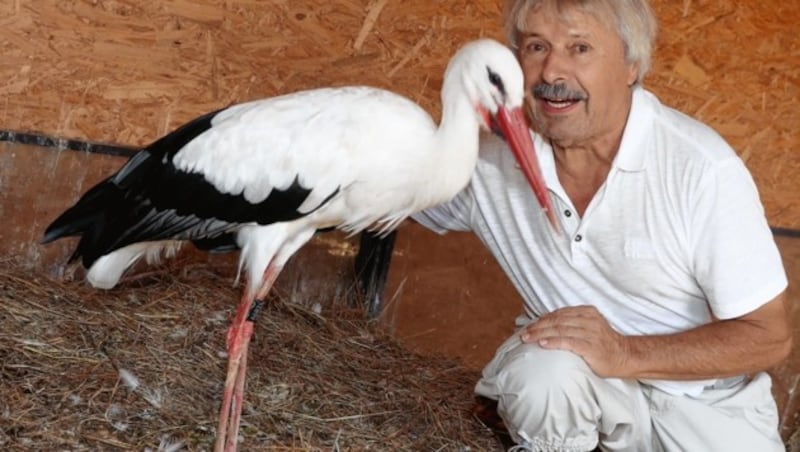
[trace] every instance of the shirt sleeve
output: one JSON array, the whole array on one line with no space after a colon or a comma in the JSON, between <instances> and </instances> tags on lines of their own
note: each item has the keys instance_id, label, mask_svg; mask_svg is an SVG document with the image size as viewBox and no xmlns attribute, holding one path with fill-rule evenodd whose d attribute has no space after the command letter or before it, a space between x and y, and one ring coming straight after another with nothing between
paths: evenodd
<instances>
[{"instance_id":1,"label":"shirt sleeve","mask_svg":"<svg viewBox=\"0 0 800 452\"><path fill-rule=\"evenodd\" d=\"M448 231L468 231L472 230L471 223L471 218L474 202L471 185L469 185L453 198L446 202L412 215L412 218L424 226L440 234L444 234Z\"/></svg>"},{"instance_id":2,"label":"shirt sleeve","mask_svg":"<svg viewBox=\"0 0 800 452\"><path fill-rule=\"evenodd\" d=\"M778 249L766 219L756 186L744 163L736 156L717 163L708 168L694 204L690 229L693 233L693 243L695 277L706 296L714 316L721 319L735 318L751 312L777 296L787 287L788 281Z\"/></svg>"}]
</instances>

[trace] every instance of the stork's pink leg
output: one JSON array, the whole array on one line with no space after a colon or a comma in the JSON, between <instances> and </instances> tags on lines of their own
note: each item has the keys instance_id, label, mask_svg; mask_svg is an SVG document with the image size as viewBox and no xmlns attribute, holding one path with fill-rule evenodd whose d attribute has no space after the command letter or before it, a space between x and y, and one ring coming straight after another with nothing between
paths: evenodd
<instances>
[{"instance_id":1,"label":"stork's pink leg","mask_svg":"<svg viewBox=\"0 0 800 452\"><path fill-rule=\"evenodd\" d=\"M226 452L235 452L238 438L238 434L243 403L243 397L247 363L249 344L247 340L243 345L242 356L240 366L234 383L232 405L231 410L232 416L228 427L226 444L225 448Z\"/></svg>"},{"instance_id":2,"label":"stork's pink leg","mask_svg":"<svg viewBox=\"0 0 800 452\"><path fill-rule=\"evenodd\" d=\"M227 347L229 358L225 384L215 445L214 452L223 452L226 442L226 437L228 430L228 424L231 414L231 405L233 394L234 381L239 370L240 370L242 353L240 344L237 348L235 339L244 336L248 336L252 335L252 323L248 327L247 322L243 322L245 317L238 314L245 309L250 309L253 303L253 297L246 293L244 294L237 310L237 314L228 330L227 337ZM239 344L242 343L240 339Z\"/></svg>"},{"instance_id":3,"label":"stork's pink leg","mask_svg":"<svg viewBox=\"0 0 800 452\"><path fill-rule=\"evenodd\" d=\"M237 313L227 335L227 345L229 356L227 372L214 452L235 452L242 406L247 362L246 356L249 343L253 333L255 317L260 309L262 301L270 290L279 273L281 268L270 264L264 273L260 288L254 296L245 293L237 309Z\"/></svg>"}]
</instances>

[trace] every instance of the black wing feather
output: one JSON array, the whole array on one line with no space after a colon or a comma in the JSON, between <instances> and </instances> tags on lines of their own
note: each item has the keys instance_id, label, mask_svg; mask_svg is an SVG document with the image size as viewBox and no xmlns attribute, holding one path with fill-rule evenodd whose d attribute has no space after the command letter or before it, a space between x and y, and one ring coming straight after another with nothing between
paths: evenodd
<instances>
[{"instance_id":1,"label":"black wing feather","mask_svg":"<svg viewBox=\"0 0 800 452\"><path fill-rule=\"evenodd\" d=\"M273 189L267 198L256 204L248 202L242 194L233 195L220 192L199 173L187 173L173 166L173 157L188 143L210 128L213 119L219 110L197 118L156 141L130 158L118 172L90 189L74 205L59 216L46 230L42 243L47 243L66 236L82 236L70 260L81 258L84 266L88 268L98 258L115 250L137 242L173 239L194 241L202 249L230 249L234 231L242 224L255 222L263 225L281 221L291 221L309 213L302 213L297 210L312 191L300 185L297 175L289 187L283 190ZM317 208L323 205L337 193L338 189L326 198Z\"/></svg>"}]
</instances>

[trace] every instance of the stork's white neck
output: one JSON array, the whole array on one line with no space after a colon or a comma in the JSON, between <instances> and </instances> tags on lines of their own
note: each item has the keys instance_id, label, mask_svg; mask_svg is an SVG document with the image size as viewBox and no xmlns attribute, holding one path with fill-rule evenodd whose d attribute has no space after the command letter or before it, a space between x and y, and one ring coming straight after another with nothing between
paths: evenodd
<instances>
[{"instance_id":1,"label":"stork's white neck","mask_svg":"<svg viewBox=\"0 0 800 452\"><path fill-rule=\"evenodd\" d=\"M434 180L441 198L438 202L444 202L456 194L467 185L473 174L478 157L479 139L479 126L477 114L475 108L463 92L453 90L449 91L445 90L442 97L443 107L441 121L434 140L435 148L431 150L435 156L436 164L432 166L433 172L429 177Z\"/></svg>"}]
</instances>

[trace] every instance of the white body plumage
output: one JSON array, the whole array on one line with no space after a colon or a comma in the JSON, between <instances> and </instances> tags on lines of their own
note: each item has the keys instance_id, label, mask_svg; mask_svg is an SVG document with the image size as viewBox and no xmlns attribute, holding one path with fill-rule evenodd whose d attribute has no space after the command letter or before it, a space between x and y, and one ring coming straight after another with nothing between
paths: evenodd
<instances>
[{"instance_id":1,"label":"white body plumage","mask_svg":"<svg viewBox=\"0 0 800 452\"><path fill-rule=\"evenodd\" d=\"M175 241L200 241L234 233L248 277L250 291L255 290L268 264L279 268L319 229L334 227L353 234L369 227L389 232L410 214L448 200L467 185L477 160L479 128L498 130L495 115L502 110L519 110L523 100L523 75L514 56L505 46L491 40L478 40L463 47L452 59L445 74L442 96L442 121L438 127L427 112L410 100L388 91L363 86L310 90L236 105L197 119L147 147L110 178L97 186L49 227L44 242L66 235L84 235L74 257L81 257L89 268L88 279L95 287L114 287L126 268L142 256L155 257L163 250L175 251ZM114 205L124 198L130 204L125 211ZM513 126L528 131L523 123Z\"/></svg>"}]
</instances>

